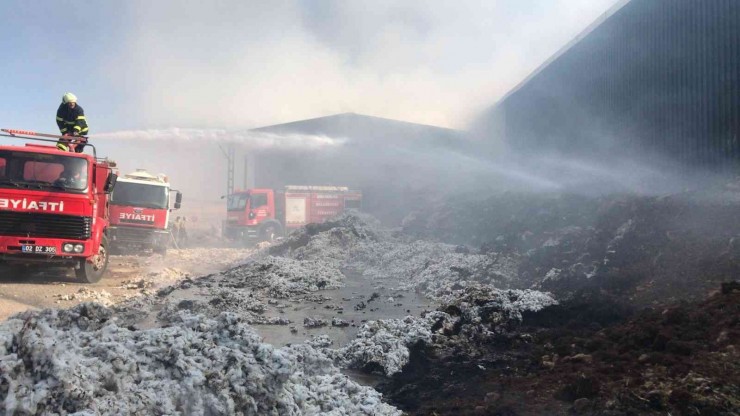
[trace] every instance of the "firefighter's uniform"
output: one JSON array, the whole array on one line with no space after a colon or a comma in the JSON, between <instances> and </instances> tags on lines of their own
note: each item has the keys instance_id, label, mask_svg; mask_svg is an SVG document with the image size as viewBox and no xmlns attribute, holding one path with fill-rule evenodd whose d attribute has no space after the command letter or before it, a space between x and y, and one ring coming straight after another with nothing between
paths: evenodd
<instances>
[{"instance_id":1,"label":"firefighter's uniform","mask_svg":"<svg viewBox=\"0 0 740 416\"><path fill-rule=\"evenodd\" d=\"M76 104L74 108L70 108L66 103L62 103L57 110L56 121L61 133L63 134L87 136L89 130L84 113L83 108Z\"/></svg>"}]
</instances>

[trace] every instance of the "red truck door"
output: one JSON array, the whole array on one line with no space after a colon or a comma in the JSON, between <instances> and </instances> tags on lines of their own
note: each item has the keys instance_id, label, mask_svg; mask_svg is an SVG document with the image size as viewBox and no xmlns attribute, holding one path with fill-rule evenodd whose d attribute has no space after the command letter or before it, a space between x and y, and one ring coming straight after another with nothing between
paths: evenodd
<instances>
[{"instance_id":1,"label":"red truck door","mask_svg":"<svg viewBox=\"0 0 740 416\"><path fill-rule=\"evenodd\" d=\"M252 220L251 224L260 224L266 220L274 218L274 201L273 192L268 190L253 190L250 195L249 202L248 218Z\"/></svg>"},{"instance_id":2,"label":"red truck door","mask_svg":"<svg viewBox=\"0 0 740 416\"><path fill-rule=\"evenodd\" d=\"M98 201L97 216L107 220L109 216L109 198L105 191L105 187L108 177L113 171L107 166L96 163L93 168L94 169L93 174L95 190L95 200Z\"/></svg>"}]
</instances>

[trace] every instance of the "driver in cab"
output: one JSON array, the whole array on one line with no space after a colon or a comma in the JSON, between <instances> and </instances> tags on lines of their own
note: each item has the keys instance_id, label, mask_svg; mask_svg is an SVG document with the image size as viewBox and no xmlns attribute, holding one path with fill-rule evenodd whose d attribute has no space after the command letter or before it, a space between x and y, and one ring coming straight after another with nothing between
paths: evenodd
<instances>
[{"instance_id":1,"label":"driver in cab","mask_svg":"<svg viewBox=\"0 0 740 416\"><path fill-rule=\"evenodd\" d=\"M64 168L57 180L53 183L58 186L77 188L84 188L86 185L87 173L83 167L85 166L75 163L69 163L64 165Z\"/></svg>"}]
</instances>

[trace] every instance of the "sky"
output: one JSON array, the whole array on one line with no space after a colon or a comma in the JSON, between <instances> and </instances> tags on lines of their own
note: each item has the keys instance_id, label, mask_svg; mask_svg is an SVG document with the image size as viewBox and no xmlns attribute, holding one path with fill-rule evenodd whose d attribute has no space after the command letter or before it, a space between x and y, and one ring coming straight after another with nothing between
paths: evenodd
<instances>
[{"instance_id":1,"label":"sky","mask_svg":"<svg viewBox=\"0 0 740 416\"><path fill-rule=\"evenodd\" d=\"M211 129L238 130L345 112L353 112L445 127L464 128L479 112L496 101L615 4L616 0L388 0L358 1L318 0L138 1L5 0L0 3L1 90L0 127L55 133L54 114L64 92L75 92L88 117L92 134L160 129Z\"/></svg>"}]
</instances>

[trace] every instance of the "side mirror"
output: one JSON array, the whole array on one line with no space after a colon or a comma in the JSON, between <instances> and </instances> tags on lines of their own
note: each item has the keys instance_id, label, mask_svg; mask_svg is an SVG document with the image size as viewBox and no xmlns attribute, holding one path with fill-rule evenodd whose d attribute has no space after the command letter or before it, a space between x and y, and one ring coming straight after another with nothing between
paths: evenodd
<instances>
[{"instance_id":1,"label":"side mirror","mask_svg":"<svg viewBox=\"0 0 740 416\"><path fill-rule=\"evenodd\" d=\"M106 194L110 194L113 190L117 182L117 177L118 177L115 173L111 172L108 176L106 180L106 182L104 186L104 191Z\"/></svg>"},{"instance_id":2,"label":"side mirror","mask_svg":"<svg viewBox=\"0 0 740 416\"><path fill-rule=\"evenodd\" d=\"M181 208L182 198L182 193L178 191L177 190L174 207L175 209L179 209Z\"/></svg>"}]
</instances>

